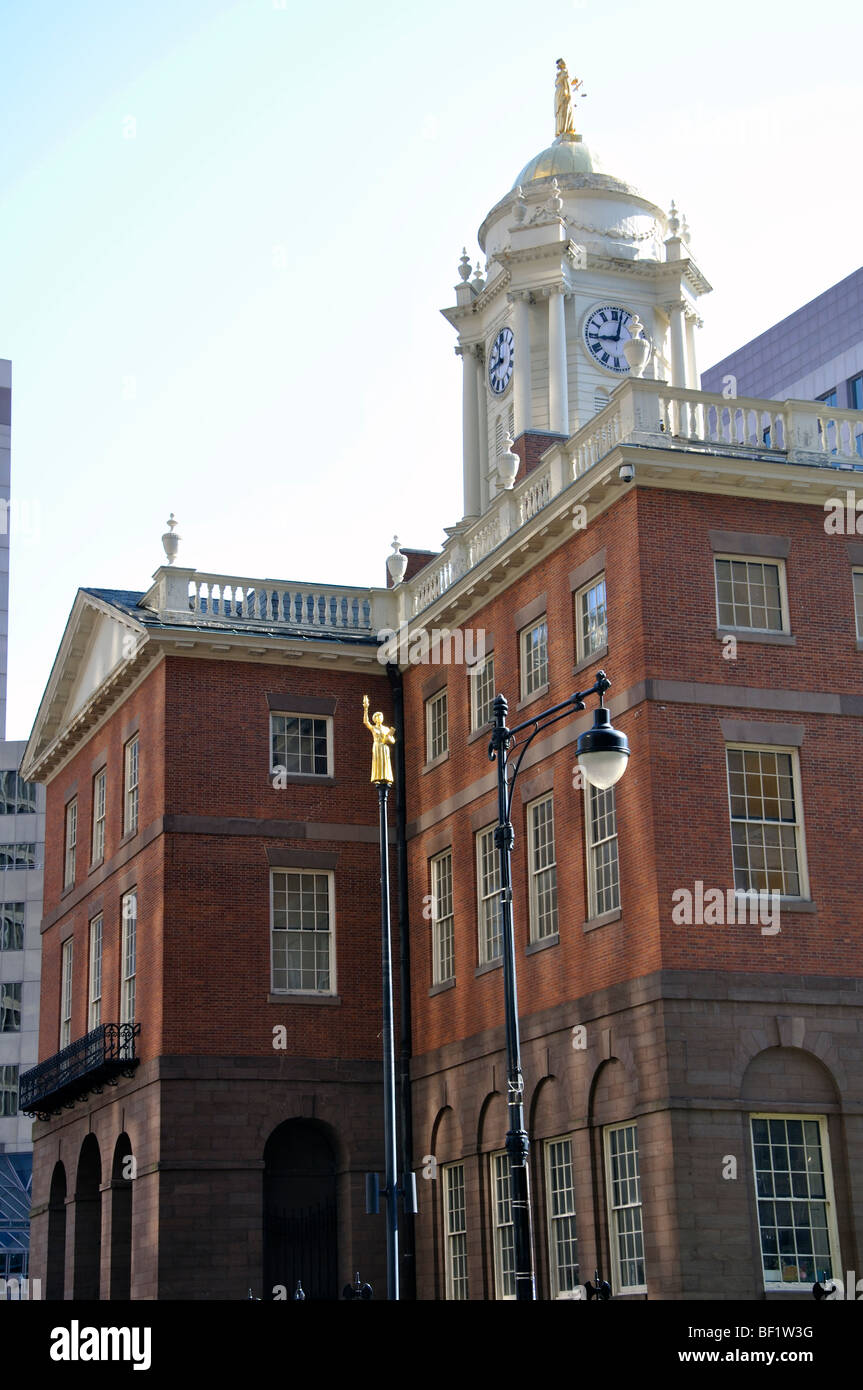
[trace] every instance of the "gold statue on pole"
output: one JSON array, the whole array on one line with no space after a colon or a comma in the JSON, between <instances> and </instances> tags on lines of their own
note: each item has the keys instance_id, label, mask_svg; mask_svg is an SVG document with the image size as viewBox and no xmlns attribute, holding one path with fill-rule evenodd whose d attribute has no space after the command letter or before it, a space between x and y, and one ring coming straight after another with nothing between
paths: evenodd
<instances>
[{"instance_id":1,"label":"gold statue on pole","mask_svg":"<svg viewBox=\"0 0 863 1390\"><path fill-rule=\"evenodd\" d=\"M396 742L394 730L383 723L383 714L379 711L374 713L370 722L369 718L369 696L363 695L363 722L374 738L371 776L370 781L377 784L385 783L391 786L394 782L389 747Z\"/></svg>"},{"instance_id":2,"label":"gold statue on pole","mask_svg":"<svg viewBox=\"0 0 863 1390\"><path fill-rule=\"evenodd\" d=\"M582 84L581 78L570 81L566 64L563 59L558 59L556 63L557 70L555 82L555 136L559 137L575 134L575 128L572 96Z\"/></svg>"}]
</instances>

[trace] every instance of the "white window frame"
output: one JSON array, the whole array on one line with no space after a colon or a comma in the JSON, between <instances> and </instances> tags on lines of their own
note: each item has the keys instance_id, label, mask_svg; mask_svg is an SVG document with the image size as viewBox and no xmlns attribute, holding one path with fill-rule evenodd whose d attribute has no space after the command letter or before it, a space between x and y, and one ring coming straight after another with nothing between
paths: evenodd
<instances>
[{"instance_id":1,"label":"white window frame","mask_svg":"<svg viewBox=\"0 0 863 1390\"><path fill-rule=\"evenodd\" d=\"M646 1264L644 1245L643 1204L641 1194L640 1157L638 1145L638 1121L626 1121L621 1123L604 1127L603 1135L604 1143L609 1241L611 1252L613 1293L628 1294L647 1293ZM638 1185L638 1202L614 1203L614 1177L611 1134L628 1129L635 1130L635 1179ZM644 1282L637 1284L622 1284L619 1247L620 1230L618 1214L622 1211L638 1211L637 1231L641 1240L641 1260L645 1270ZM632 1231L624 1234L636 1234Z\"/></svg>"},{"instance_id":2,"label":"white window frame","mask_svg":"<svg viewBox=\"0 0 863 1390\"><path fill-rule=\"evenodd\" d=\"M334 774L334 721L331 715L303 713L286 709L271 711L269 723L269 749L271 774L283 768L288 778L300 777L305 778L332 778ZM276 719L312 720L325 723L327 747L325 772L309 771L288 771L285 765L276 761L274 749L276 734L274 723Z\"/></svg>"},{"instance_id":3,"label":"white window frame","mask_svg":"<svg viewBox=\"0 0 863 1390\"><path fill-rule=\"evenodd\" d=\"M76 873L77 851L77 831L78 809L77 797L73 797L66 805L64 823L65 827L64 882L64 891L74 885Z\"/></svg>"},{"instance_id":4,"label":"white window frame","mask_svg":"<svg viewBox=\"0 0 863 1390\"><path fill-rule=\"evenodd\" d=\"M606 575L603 570L587 583L577 590L574 596L577 662L581 662L590 659L608 646L608 613ZM603 597L602 606L604 617L603 640L596 645L588 648L585 640L583 602L601 583L603 587Z\"/></svg>"},{"instance_id":5,"label":"white window frame","mask_svg":"<svg viewBox=\"0 0 863 1390\"><path fill-rule=\"evenodd\" d=\"M73 979L74 941L72 935L62 943L61 966L60 1016L59 1048L60 1052L72 1042L71 1025L73 1001Z\"/></svg>"},{"instance_id":6,"label":"white window frame","mask_svg":"<svg viewBox=\"0 0 863 1390\"><path fill-rule=\"evenodd\" d=\"M96 866L104 860L105 844L107 781L107 770L104 766L95 775L93 779L93 807L91 857L91 865Z\"/></svg>"},{"instance_id":7,"label":"white window frame","mask_svg":"<svg viewBox=\"0 0 863 1390\"><path fill-rule=\"evenodd\" d=\"M496 1300L507 1301L516 1299L515 1232L512 1209L512 1184L511 1161L508 1151L504 1150L490 1154L490 1191L494 1265L494 1295ZM502 1209L510 1211L508 1220L501 1220ZM505 1242L503 1234L504 1230L510 1233ZM505 1267L511 1260L511 1271ZM501 1192L506 1192L506 1197L502 1199Z\"/></svg>"},{"instance_id":8,"label":"white window frame","mask_svg":"<svg viewBox=\"0 0 863 1390\"><path fill-rule=\"evenodd\" d=\"M534 697L546 689L549 683L548 638L548 626L547 613L520 631L519 636L520 667L521 677L521 698L524 702ZM530 642L530 636L541 628L544 629L544 660L535 666L532 659L533 651ZM537 675L544 672L544 680L537 679Z\"/></svg>"},{"instance_id":9,"label":"white window frame","mask_svg":"<svg viewBox=\"0 0 863 1390\"><path fill-rule=\"evenodd\" d=\"M790 755L796 814L795 827L799 884L800 892L795 895L780 894L780 898L790 901L807 901L810 894L803 809L802 786L799 762L799 749L793 746L728 743L725 747L726 774L729 802L729 834L731 842L731 857L732 883L735 875L734 863L733 825L737 819L744 824L778 824L774 822L759 822L753 819L745 821L740 818L731 818L731 791L730 772L727 753L732 750L739 751ZM738 889L735 882L735 894L742 897L753 889ZM777 822L788 826L791 822Z\"/></svg>"},{"instance_id":10,"label":"white window frame","mask_svg":"<svg viewBox=\"0 0 863 1390\"><path fill-rule=\"evenodd\" d=\"M500 880L498 851L494 840L495 822L476 833L477 910L478 936L478 958L480 965L495 961L502 961L503 949L500 920ZM492 934L497 937L499 948L498 953L490 954L484 928L487 915L493 909L495 930ZM491 863L495 866L492 876L495 887L488 889L486 876L483 868L483 848L486 843L491 844Z\"/></svg>"},{"instance_id":11,"label":"white window frame","mask_svg":"<svg viewBox=\"0 0 863 1390\"><path fill-rule=\"evenodd\" d=\"M588 921L612 911L621 911L620 857L619 836L617 821L616 792L615 786L603 791L596 789L598 795L608 796L610 792L614 805L614 815L615 833L594 843L594 831L593 786L585 780L584 788L585 800L585 830L588 902ZM596 863L597 851L601 845L609 844L613 841L615 846L616 878L616 900L612 906L600 908L598 901L598 879Z\"/></svg>"},{"instance_id":12,"label":"white window frame","mask_svg":"<svg viewBox=\"0 0 863 1390\"><path fill-rule=\"evenodd\" d=\"M445 1295L447 1300L463 1301L469 1299L469 1275L467 1265L467 1239L465 1166L463 1162L449 1164L442 1166L444 1203ZM455 1207L451 1199L453 1194L453 1177L459 1175L460 1200ZM463 1274L459 1274L456 1269L456 1261L463 1264Z\"/></svg>"},{"instance_id":13,"label":"white window frame","mask_svg":"<svg viewBox=\"0 0 863 1390\"><path fill-rule=\"evenodd\" d=\"M455 979L454 956L454 889L452 848L450 847L430 859L430 878L432 917L432 941L433 949L432 978L433 986ZM447 959L452 966L448 973L444 973ZM446 907L448 911L442 912L441 907Z\"/></svg>"},{"instance_id":14,"label":"white window frame","mask_svg":"<svg viewBox=\"0 0 863 1390\"><path fill-rule=\"evenodd\" d=\"M124 835L137 833L139 819L139 734L135 733L124 745L124 791L123 814L123 831Z\"/></svg>"},{"instance_id":15,"label":"white window frame","mask_svg":"<svg viewBox=\"0 0 863 1390\"><path fill-rule=\"evenodd\" d=\"M287 997L295 995L331 996L336 995L336 936L335 871L306 867L273 867L270 871L270 988L272 994ZM276 876L291 874L325 877L328 881L327 891L329 920L328 935L328 959L329 989L284 988L275 984L275 939L277 930L275 926L275 896ZM278 928L279 935L288 936L288 929ZM291 928L295 933L299 928ZM288 969L286 964L285 969L287 975Z\"/></svg>"},{"instance_id":16,"label":"white window frame","mask_svg":"<svg viewBox=\"0 0 863 1390\"><path fill-rule=\"evenodd\" d=\"M857 641L863 641L863 568L853 567L852 572L852 588L854 599Z\"/></svg>"},{"instance_id":17,"label":"white window frame","mask_svg":"<svg viewBox=\"0 0 863 1390\"><path fill-rule=\"evenodd\" d=\"M495 694L494 655L492 651L468 669L470 691L471 711L471 730L476 731L492 723L494 718L493 705Z\"/></svg>"},{"instance_id":18,"label":"white window frame","mask_svg":"<svg viewBox=\"0 0 863 1390\"><path fill-rule=\"evenodd\" d=\"M559 933L558 895L553 794L549 793L529 803L526 808L530 917L530 938L532 942L544 940ZM539 810L547 806L551 807L551 862L539 864L536 850L535 835ZM540 877L551 873L553 880L552 929L540 932L540 894L539 889Z\"/></svg>"},{"instance_id":19,"label":"white window frame","mask_svg":"<svg viewBox=\"0 0 863 1390\"><path fill-rule=\"evenodd\" d=\"M552 1300L571 1300L581 1297L578 1278L571 1289L561 1289L560 1265L558 1255L557 1226L564 1222L574 1222L576 1254L576 1274L580 1273L577 1256L578 1244L577 1212L575 1202L575 1176L576 1168L573 1152L573 1135L565 1135L544 1141L544 1150L548 1259ZM559 1195L553 1183L552 1148L565 1144L569 1146L570 1200L565 1204L567 1209L554 1212L554 1198Z\"/></svg>"},{"instance_id":20,"label":"white window frame","mask_svg":"<svg viewBox=\"0 0 863 1390\"><path fill-rule=\"evenodd\" d=\"M91 919L89 926L88 1010L88 1032L92 1031L101 1024L102 975L104 923L103 914L100 912Z\"/></svg>"},{"instance_id":21,"label":"white window frame","mask_svg":"<svg viewBox=\"0 0 863 1390\"><path fill-rule=\"evenodd\" d=\"M138 894L136 887L123 894L121 901L121 951L120 956L121 996L120 1023L134 1023L136 1007L136 977Z\"/></svg>"},{"instance_id":22,"label":"white window frame","mask_svg":"<svg viewBox=\"0 0 863 1390\"><path fill-rule=\"evenodd\" d=\"M425 701L426 747L426 760L429 764L444 756L449 752L448 731L448 690L446 686L436 692ZM442 706L444 718L436 720L436 713ZM437 723L437 734L435 731Z\"/></svg>"},{"instance_id":23,"label":"white window frame","mask_svg":"<svg viewBox=\"0 0 863 1390\"><path fill-rule=\"evenodd\" d=\"M790 1120L804 1122L810 1121L818 1123L821 1152L824 1169L827 1227L831 1258L834 1272L832 1277L844 1279L844 1271L841 1258L827 1119L826 1115L821 1114L774 1112L753 1112L748 1115L750 1148L752 1164L752 1190L756 1204L755 1219L759 1242L759 1256L761 1260L761 1276L764 1289L770 1292L811 1292L812 1282L767 1282L763 1265L764 1254L761 1243L761 1226L758 1200L778 1200L759 1197L757 1186L757 1174L755 1156L755 1143L752 1124L753 1120ZM793 1197L789 1200L803 1201L807 1199Z\"/></svg>"},{"instance_id":24,"label":"white window frame","mask_svg":"<svg viewBox=\"0 0 863 1390\"><path fill-rule=\"evenodd\" d=\"M723 553L715 553L713 557L714 590L717 627L723 631L787 635L791 633L785 562L784 558L777 557ZM717 565L721 561L754 565L767 565L777 568L778 577L781 617L781 626L777 628L766 628L737 623L732 624L724 623L720 615L719 584Z\"/></svg>"}]
</instances>

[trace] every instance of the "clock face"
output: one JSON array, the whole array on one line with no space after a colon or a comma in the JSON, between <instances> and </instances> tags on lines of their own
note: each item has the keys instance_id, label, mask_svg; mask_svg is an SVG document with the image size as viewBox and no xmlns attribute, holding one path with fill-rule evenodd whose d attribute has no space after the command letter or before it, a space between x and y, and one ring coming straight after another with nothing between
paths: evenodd
<instances>
[{"instance_id":1,"label":"clock face","mask_svg":"<svg viewBox=\"0 0 863 1390\"><path fill-rule=\"evenodd\" d=\"M623 352L623 345L629 338L628 326L634 316L627 310L619 306L606 305L592 309L584 323L583 331L585 345L589 356L604 369L615 374L627 374L630 369Z\"/></svg>"},{"instance_id":2,"label":"clock face","mask_svg":"<svg viewBox=\"0 0 863 1390\"><path fill-rule=\"evenodd\" d=\"M490 352L488 369L489 381L492 391L499 395L505 391L512 377L514 360L514 336L510 327L505 327L497 334Z\"/></svg>"}]
</instances>

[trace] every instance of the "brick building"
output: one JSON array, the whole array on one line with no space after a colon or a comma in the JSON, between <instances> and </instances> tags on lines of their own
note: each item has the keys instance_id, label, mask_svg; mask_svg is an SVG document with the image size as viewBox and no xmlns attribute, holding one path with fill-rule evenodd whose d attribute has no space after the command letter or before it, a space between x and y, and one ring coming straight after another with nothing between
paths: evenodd
<instances>
[{"instance_id":1,"label":"brick building","mask_svg":"<svg viewBox=\"0 0 863 1390\"><path fill-rule=\"evenodd\" d=\"M23 775L48 785L40 1063L21 1083L35 1124L32 1273L43 1271L50 1297L234 1298L300 1279L316 1297L333 1296L355 1269L383 1285L382 1222L363 1213L362 1173L382 1165L376 805L359 720L363 692L396 719L403 776L391 818L401 1008L405 1136L421 1192L415 1232L406 1228L405 1282L421 1299L510 1297L514 1289L497 883L491 831L496 819L495 771L487 756L491 698L502 692L521 721L609 673L611 714L633 749L627 774L611 793L578 783L574 743L594 711L561 722L531 745L515 790L515 933L538 1295L576 1298L596 1266L620 1298L808 1297L812 1282L859 1268L863 1209L863 1049L859 888L863 856L853 777L863 749L863 542L851 524L825 526L825 507L848 490L863 414L844 410L828 449L816 402L735 401L695 390L696 300L710 289L671 217L597 165L581 139L565 129L522 172L479 229L487 275L464 266L451 310L463 366L465 511L439 556L390 556L391 585L367 590L260 581L163 565L147 593L80 591L23 761ZM378 647L394 632L404 639L384 669Z\"/></svg>"}]
</instances>

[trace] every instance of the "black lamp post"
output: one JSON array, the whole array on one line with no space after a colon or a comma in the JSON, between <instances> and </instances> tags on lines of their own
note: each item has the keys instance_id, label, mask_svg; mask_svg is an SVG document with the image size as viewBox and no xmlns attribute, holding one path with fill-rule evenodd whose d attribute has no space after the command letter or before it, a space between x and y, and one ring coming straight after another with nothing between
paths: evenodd
<instances>
[{"instance_id":1,"label":"black lamp post","mask_svg":"<svg viewBox=\"0 0 863 1390\"><path fill-rule=\"evenodd\" d=\"M630 750L625 736L611 726L609 713L602 701L611 683L600 669L594 685L510 729L506 725L508 702L502 694L494 699L494 722L489 748L489 759L497 761L498 819L495 835L499 858L500 893L507 1064L507 1099L509 1122L506 1144L511 1170L510 1192L514 1237L515 1280L516 1300L535 1300L528 1167L529 1140L524 1124L523 1096L524 1084L521 1070L512 904L511 859L514 837L511 814L514 785L528 747L539 732L574 713L585 710L584 698L595 693L600 698L593 727L580 735L577 742L577 758L587 781L604 790L616 784L626 768ZM510 756L518 746L519 752L511 774L509 768ZM529 730L527 737L517 745L518 735Z\"/></svg>"}]
</instances>

